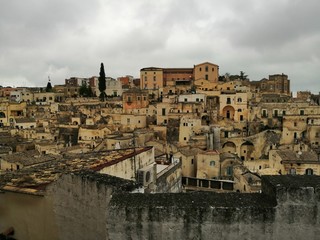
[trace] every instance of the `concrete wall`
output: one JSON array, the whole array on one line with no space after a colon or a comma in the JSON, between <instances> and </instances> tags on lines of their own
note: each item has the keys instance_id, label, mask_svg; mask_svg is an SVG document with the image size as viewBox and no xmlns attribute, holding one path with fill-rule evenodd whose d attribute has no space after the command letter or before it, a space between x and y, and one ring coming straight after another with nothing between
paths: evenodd
<instances>
[{"instance_id":1,"label":"concrete wall","mask_svg":"<svg viewBox=\"0 0 320 240\"><path fill-rule=\"evenodd\" d=\"M133 190L135 186L133 182L103 174L99 174L87 172L83 173L63 175L58 181L51 185L47 191L48 195L52 198L56 224L57 224L59 236L52 239L69 239L85 240L92 239L108 239L107 231L105 226L108 221L106 210L114 190L120 191ZM49 238L41 238L45 240Z\"/></svg>"},{"instance_id":2,"label":"concrete wall","mask_svg":"<svg viewBox=\"0 0 320 240\"><path fill-rule=\"evenodd\" d=\"M320 176L264 176L262 183L263 193L240 194L234 193L218 194L208 193L168 194L153 194L149 195L137 194L117 194L113 196L108 209L109 220L107 227L109 239L235 239L318 239L320 232L320 213L319 209L320 197Z\"/></svg>"},{"instance_id":3,"label":"concrete wall","mask_svg":"<svg viewBox=\"0 0 320 240\"><path fill-rule=\"evenodd\" d=\"M175 162L177 163L172 164L165 169L157 175L156 188L156 192L161 193L169 193L167 192L174 193L181 192L182 186L182 176L181 165L182 165L181 161Z\"/></svg>"}]
</instances>

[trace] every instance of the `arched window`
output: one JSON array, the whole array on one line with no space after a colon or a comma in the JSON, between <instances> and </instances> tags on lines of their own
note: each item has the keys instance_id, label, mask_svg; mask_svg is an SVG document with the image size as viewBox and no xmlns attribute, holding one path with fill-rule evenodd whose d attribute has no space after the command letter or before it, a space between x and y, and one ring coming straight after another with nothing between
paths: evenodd
<instances>
[{"instance_id":1,"label":"arched window","mask_svg":"<svg viewBox=\"0 0 320 240\"><path fill-rule=\"evenodd\" d=\"M210 161L210 166L215 166L215 161Z\"/></svg>"},{"instance_id":2,"label":"arched window","mask_svg":"<svg viewBox=\"0 0 320 240\"><path fill-rule=\"evenodd\" d=\"M242 102L242 98L238 98L237 101L238 102Z\"/></svg>"},{"instance_id":3,"label":"arched window","mask_svg":"<svg viewBox=\"0 0 320 240\"><path fill-rule=\"evenodd\" d=\"M305 174L308 175L313 175L313 169L309 168L305 170Z\"/></svg>"}]
</instances>

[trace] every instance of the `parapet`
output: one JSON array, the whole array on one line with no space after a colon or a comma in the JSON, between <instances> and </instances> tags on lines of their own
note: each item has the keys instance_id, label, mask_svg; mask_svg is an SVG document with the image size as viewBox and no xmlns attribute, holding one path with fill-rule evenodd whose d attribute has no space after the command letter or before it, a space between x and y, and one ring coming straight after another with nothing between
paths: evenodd
<instances>
[{"instance_id":1,"label":"parapet","mask_svg":"<svg viewBox=\"0 0 320 240\"><path fill-rule=\"evenodd\" d=\"M277 204L281 204L285 202L289 203L302 204L306 204L315 203L320 201L320 176L316 176L314 175L310 176L304 175L279 175L275 176L262 176L262 192L267 195L277 200Z\"/></svg>"}]
</instances>

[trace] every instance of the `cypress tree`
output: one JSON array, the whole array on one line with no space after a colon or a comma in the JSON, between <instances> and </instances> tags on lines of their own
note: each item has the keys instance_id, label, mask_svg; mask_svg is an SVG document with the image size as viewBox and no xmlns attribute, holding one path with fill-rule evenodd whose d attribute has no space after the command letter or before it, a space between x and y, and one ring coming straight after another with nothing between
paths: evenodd
<instances>
[{"instance_id":1,"label":"cypress tree","mask_svg":"<svg viewBox=\"0 0 320 240\"><path fill-rule=\"evenodd\" d=\"M50 80L49 80L47 84L46 91L47 92L52 92L52 86Z\"/></svg>"},{"instance_id":2,"label":"cypress tree","mask_svg":"<svg viewBox=\"0 0 320 240\"><path fill-rule=\"evenodd\" d=\"M105 74L104 67L103 63L101 63L99 77L99 86L100 96L99 96L101 101L104 101L106 96L105 89L106 91L106 79Z\"/></svg>"}]
</instances>

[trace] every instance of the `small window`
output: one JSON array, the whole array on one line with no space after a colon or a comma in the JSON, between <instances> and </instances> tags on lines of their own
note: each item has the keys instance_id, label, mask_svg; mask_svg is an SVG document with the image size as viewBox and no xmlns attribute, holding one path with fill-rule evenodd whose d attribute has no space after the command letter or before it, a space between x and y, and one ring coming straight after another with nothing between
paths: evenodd
<instances>
[{"instance_id":1,"label":"small window","mask_svg":"<svg viewBox=\"0 0 320 240\"><path fill-rule=\"evenodd\" d=\"M210 161L210 166L215 166L215 161Z\"/></svg>"},{"instance_id":2,"label":"small window","mask_svg":"<svg viewBox=\"0 0 320 240\"><path fill-rule=\"evenodd\" d=\"M186 137L184 137L184 141L186 141Z\"/></svg>"},{"instance_id":3,"label":"small window","mask_svg":"<svg viewBox=\"0 0 320 240\"><path fill-rule=\"evenodd\" d=\"M306 170L305 174L308 175L313 175L313 169L310 168L306 169Z\"/></svg>"},{"instance_id":4,"label":"small window","mask_svg":"<svg viewBox=\"0 0 320 240\"><path fill-rule=\"evenodd\" d=\"M191 164L194 164L194 159L191 159Z\"/></svg>"},{"instance_id":5,"label":"small window","mask_svg":"<svg viewBox=\"0 0 320 240\"><path fill-rule=\"evenodd\" d=\"M304 110L300 110L300 115L304 115Z\"/></svg>"},{"instance_id":6,"label":"small window","mask_svg":"<svg viewBox=\"0 0 320 240\"><path fill-rule=\"evenodd\" d=\"M289 170L289 174L294 175L296 174L296 169L294 168L290 168Z\"/></svg>"}]
</instances>

